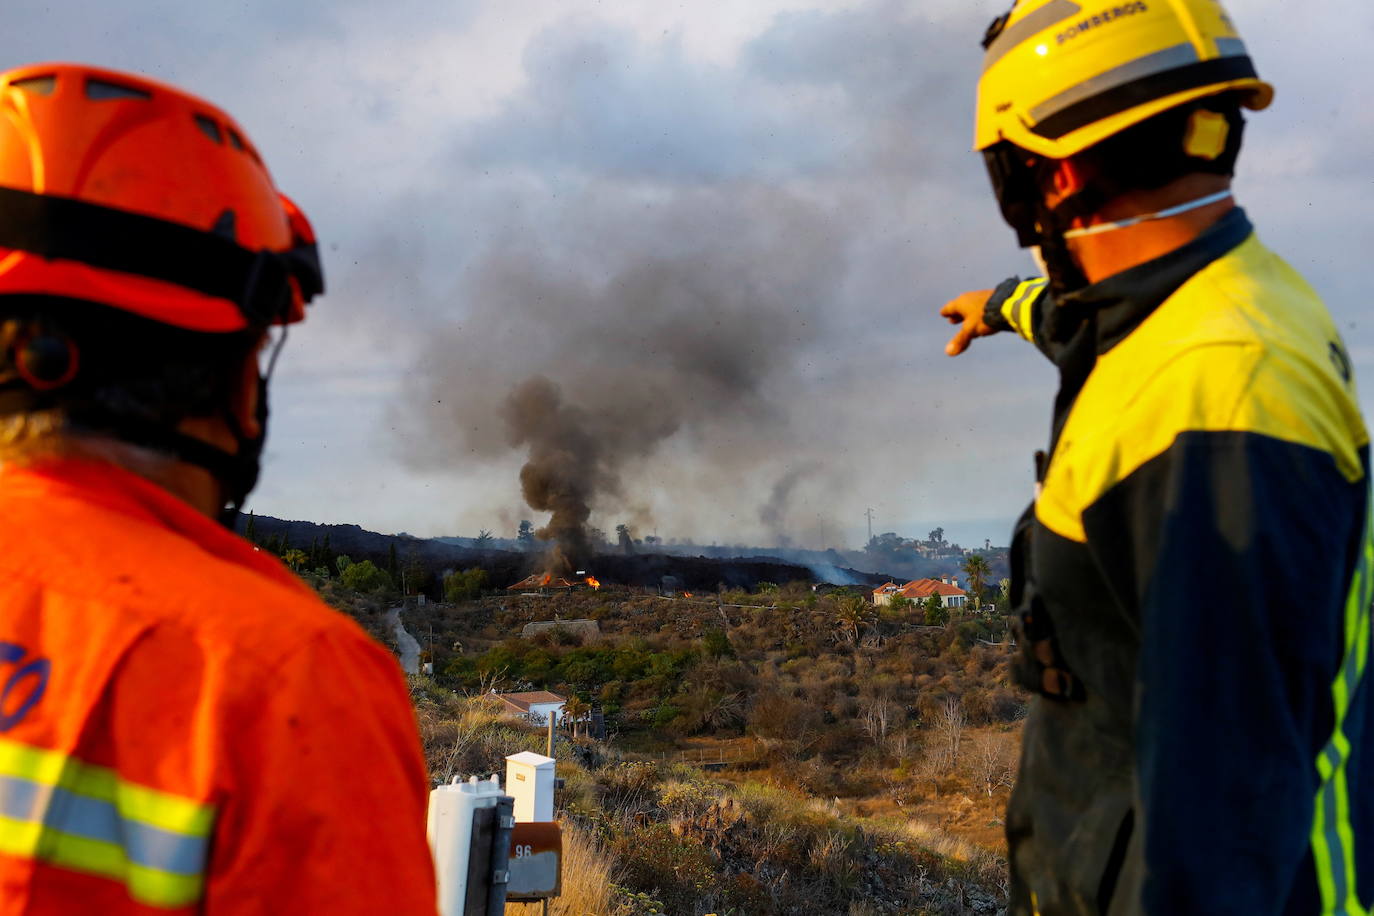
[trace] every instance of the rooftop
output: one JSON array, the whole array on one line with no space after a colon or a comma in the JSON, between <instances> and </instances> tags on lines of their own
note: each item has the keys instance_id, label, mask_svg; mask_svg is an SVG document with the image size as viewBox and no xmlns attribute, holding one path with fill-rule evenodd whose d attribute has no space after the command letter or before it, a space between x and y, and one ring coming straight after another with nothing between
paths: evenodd
<instances>
[{"instance_id":1,"label":"rooftop","mask_svg":"<svg viewBox=\"0 0 1374 916\"><path fill-rule=\"evenodd\" d=\"M490 695L514 707L523 712L528 712L533 705L546 704L561 704L566 702L565 698L549 691L526 692Z\"/></svg>"}]
</instances>

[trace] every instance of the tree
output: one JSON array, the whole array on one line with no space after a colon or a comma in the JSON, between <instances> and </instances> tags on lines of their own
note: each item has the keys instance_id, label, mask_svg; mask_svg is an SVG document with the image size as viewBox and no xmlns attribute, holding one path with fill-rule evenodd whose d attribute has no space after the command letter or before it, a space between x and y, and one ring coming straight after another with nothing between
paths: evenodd
<instances>
[{"instance_id":1,"label":"tree","mask_svg":"<svg viewBox=\"0 0 1374 916\"><path fill-rule=\"evenodd\" d=\"M705 632L703 639L703 647L708 656L715 658L735 655L727 634L720 627L712 627Z\"/></svg>"},{"instance_id":2,"label":"tree","mask_svg":"<svg viewBox=\"0 0 1374 916\"><path fill-rule=\"evenodd\" d=\"M866 620L867 604L862 597L847 597L840 600L836 617L837 624L844 641L850 645L857 644L860 630Z\"/></svg>"},{"instance_id":3,"label":"tree","mask_svg":"<svg viewBox=\"0 0 1374 916\"><path fill-rule=\"evenodd\" d=\"M350 563L341 573L341 581L347 587L361 593L373 593L393 589L392 579L385 570L378 568L370 559L357 563Z\"/></svg>"},{"instance_id":4,"label":"tree","mask_svg":"<svg viewBox=\"0 0 1374 916\"><path fill-rule=\"evenodd\" d=\"M532 552L535 547L536 537L533 524L528 520L522 520L519 524L517 532L516 539L520 549L526 552Z\"/></svg>"},{"instance_id":5,"label":"tree","mask_svg":"<svg viewBox=\"0 0 1374 916\"><path fill-rule=\"evenodd\" d=\"M484 550L489 549L494 539L492 532L486 529L480 529L478 534L474 541L474 546L479 550Z\"/></svg>"},{"instance_id":6,"label":"tree","mask_svg":"<svg viewBox=\"0 0 1374 916\"><path fill-rule=\"evenodd\" d=\"M255 518L254 514L250 512L246 523L244 535L245 539L252 543L257 544Z\"/></svg>"},{"instance_id":7,"label":"tree","mask_svg":"<svg viewBox=\"0 0 1374 916\"><path fill-rule=\"evenodd\" d=\"M963 731L967 720L958 696L949 695L943 701L934 723L935 731L940 739L940 750L945 766L952 767L958 763Z\"/></svg>"},{"instance_id":8,"label":"tree","mask_svg":"<svg viewBox=\"0 0 1374 916\"><path fill-rule=\"evenodd\" d=\"M387 567L387 572L394 576L398 571L398 564L396 547L394 541L389 543L389 553Z\"/></svg>"},{"instance_id":9,"label":"tree","mask_svg":"<svg viewBox=\"0 0 1374 916\"><path fill-rule=\"evenodd\" d=\"M897 593L889 599L888 607L892 613L905 613L914 609L917 604L913 600Z\"/></svg>"},{"instance_id":10,"label":"tree","mask_svg":"<svg viewBox=\"0 0 1374 916\"><path fill-rule=\"evenodd\" d=\"M907 545L907 541L894 532L885 532L871 537L865 548L865 552L875 556L893 557L900 553Z\"/></svg>"},{"instance_id":11,"label":"tree","mask_svg":"<svg viewBox=\"0 0 1374 916\"><path fill-rule=\"evenodd\" d=\"M621 524L616 526L616 532L619 546L624 554L629 555L635 553L634 548L633 535L629 526L625 524Z\"/></svg>"},{"instance_id":12,"label":"tree","mask_svg":"<svg viewBox=\"0 0 1374 916\"><path fill-rule=\"evenodd\" d=\"M578 724L583 721L589 716L591 709L590 704L573 693L565 702L562 711L563 720L569 724L570 730L573 737L577 737Z\"/></svg>"},{"instance_id":13,"label":"tree","mask_svg":"<svg viewBox=\"0 0 1374 916\"><path fill-rule=\"evenodd\" d=\"M928 533L928 542L933 545L940 545L944 544L944 530L942 527L938 527Z\"/></svg>"},{"instance_id":14,"label":"tree","mask_svg":"<svg viewBox=\"0 0 1374 916\"><path fill-rule=\"evenodd\" d=\"M942 598L937 594L931 594L924 603L926 625L935 626L943 626L948 623L949 615L948 610L945 606Z\"/></svg>"},{"instance_id":15,"label":"tree","mask_svg":"<svg viewBox=\"0 0 1374 916\"><path fill-rule=\"evenodd\" d=\"M891 723L896 711L895 705L888 696L873 696L861 704L862 724L864 731L876 745L880 745L886 740Z\"/></svg>"},{"instance_id":16,"label":"tree","mask_svg":"<svg viewBox=\"0 0 1374 916\"><path fill-rule=\"evenodd\" d=\"M282 558L288 567L297 573L308 562L309 558L305 551L298 549L291 549L286 551Z\"/></svg>"},{"instance_id":17,"label":"tree","mask_svg":"<svg viewBox=\"0 0 1374 916\"><path fill-rule=\"evenodd\" d=\"M401 570L401 577L405 594L417 594L421 592L428 577L428 571L422 562L412 549L409 553L406 561Z\"/></svg>"},{"instance_id":18,"label":"tree","mask_svg":"<svg viewBox=\"0 0 1374 916\"><path fill-rule=\"evenodd\" d=\"M335 567L341 576L352 564L352 561L350 557L346 555L339 555L335 560Z\"/></svg>"},{"instance_id":19,"label":"tree","mask_svg":"<svg viewBox=\"0 0 1374 916\"><path fill-rule=\"evenodd\" d=\"M482 591L488 584L488 575L485 569L477 568L471 568L460 572L456 571L444 577L445 600L451 603L480 597Z\"/></svg>"},{"instance_id":20,"label":"tree","mask_svg":"<svg viewBox=\"0 0 1374 916\"><path fill-rule=\"evenodd\" d=\"M987 579L991 574L991 569L986 559L978 554L970 554L965 560L961 569L967 579L975 600L975 610L981 609L981 602Z\"/></svg>"}]
</instances>

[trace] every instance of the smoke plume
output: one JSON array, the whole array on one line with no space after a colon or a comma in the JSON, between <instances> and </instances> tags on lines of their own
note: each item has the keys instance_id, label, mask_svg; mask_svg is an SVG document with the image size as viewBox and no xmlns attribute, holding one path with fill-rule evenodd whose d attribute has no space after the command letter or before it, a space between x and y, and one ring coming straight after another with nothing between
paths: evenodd
<instances>
[{"instance_id":1,"label":"smoke plume","mask_svg":"<svg viewBox=\"0 0 1374 916\"><path fill-rule=\"evenodd\" d=\"M463 293L474 312L455 333L436 336L422 365L431 384L426 421L429 462L452 462L455 451L491 461L522 451L521 491L531 509L553 513L540 535L558 544L558 567L584 562L590 548L586 528L594 512L635 512L642 527L655 511L643 508L648 488L670 507L688 509L705 495L684 475L682 467L710 468L710 477L753 474L772 461L771 448L792 442L795 394L806 387L804 354L824 331L824 309L842 272L842 246L822 213L785 193L755 186L728 191L697 191L675 195L659 213L600 225L593 256L579 264L580 254L515 242L484 260ZM784 494L773 494L771 516L777 517ZM626 473L640 486L627 494Z\"/></svg>"}]
</instances>

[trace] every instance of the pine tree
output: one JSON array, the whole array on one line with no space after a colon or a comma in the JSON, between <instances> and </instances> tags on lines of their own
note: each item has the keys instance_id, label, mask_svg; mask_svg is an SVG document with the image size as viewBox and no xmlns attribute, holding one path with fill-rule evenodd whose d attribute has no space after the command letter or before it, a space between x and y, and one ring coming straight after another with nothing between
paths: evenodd
<instances>
[{"instance_id":1,"label":"pine tree","mask_svg":"<svg viewBox=\"0 0 1374 916\"><path fill-rule=\"evenodd\" d=\"M254 513L250 511L246 524L244 535L245 539L252 543L256 544L256 526Z\"/></svg>"}]
</instances>

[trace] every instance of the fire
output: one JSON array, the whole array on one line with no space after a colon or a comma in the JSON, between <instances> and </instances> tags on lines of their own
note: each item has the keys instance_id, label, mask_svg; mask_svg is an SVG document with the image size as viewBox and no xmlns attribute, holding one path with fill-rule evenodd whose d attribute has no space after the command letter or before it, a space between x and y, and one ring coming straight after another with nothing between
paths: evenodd
<instances>
[{"instance_id":1,"label":"fire","mask_svg":"<svg viewBox=\"0 0 1374 916\"><path fill-rule=\"evenodd\" d=\"M588 585L594 589L600 589L601 585L600 581L594 577L588 576L585 581L587 585Z\"/></svg>"},{"instance_id":2,"label":"fire","mask_svg":"<svg viewBox=\"0 0 1374 916\"><path fill-rule=\"evenodd\" d=\"M552 573L545 573L539 582L540 586L547 586L551 583L552 579Z\"/></svg>"},{"instance_id":3,"label":"fire","mask_svg":"<svg viewBox=\"0 0 1374 916\"><path fill-rule=\"evenodd\" d=\"M693 597L693 593L689 592L684 592L683 595L684 597L689 598Z\"/></svg>"}]
</instances>

